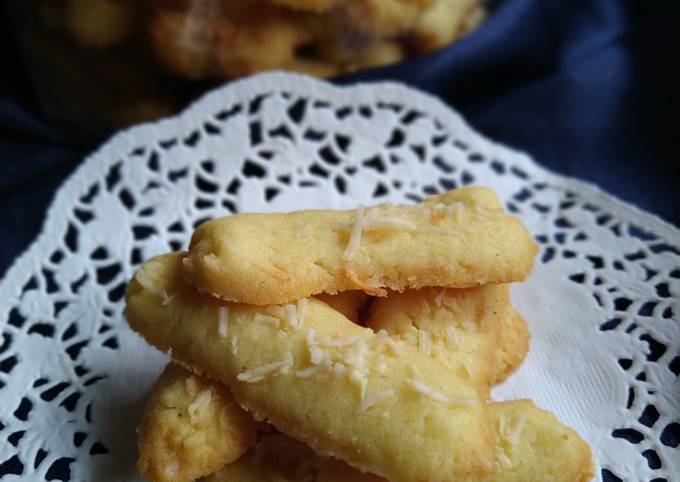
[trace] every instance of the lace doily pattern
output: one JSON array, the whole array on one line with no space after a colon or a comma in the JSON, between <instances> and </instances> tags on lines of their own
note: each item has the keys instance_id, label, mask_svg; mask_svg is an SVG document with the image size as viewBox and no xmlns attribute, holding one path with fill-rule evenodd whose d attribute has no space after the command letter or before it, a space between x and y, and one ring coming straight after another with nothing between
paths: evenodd
<instances>
[{"instance_id":1,"label":"lace doily pattern","mask_svg":"<svg viewBox=\"0 0 680 482\"><path fill-rule=\"evenodd\" d=\"M529 323L533 334L531 355L516 375L494 391L494 397L530 397L576 429L592 444L598 462L598 480L680 480L679 353L680 235L674 228L585 184L546 172L525 156L481 137L439 101L393 83L340 88L304 77L274 73L237 82L210 94L177 117L120 133L86 161L57 194L40 237L8 272L0 287L0 480L122 481L140 480L135 472L134 428L146 393L166 360L131 332L124 321L123 298L127 280L142 261L154 255L184 248L194 227L209 218L244 211L267 211L322 207L345 208L381 202L415 202L426 196L463 185L482 184L495 188L509 210L521 217L541 245L540 259L530 280L513 288L514 301Z\"/></svg>"}]
</instances>

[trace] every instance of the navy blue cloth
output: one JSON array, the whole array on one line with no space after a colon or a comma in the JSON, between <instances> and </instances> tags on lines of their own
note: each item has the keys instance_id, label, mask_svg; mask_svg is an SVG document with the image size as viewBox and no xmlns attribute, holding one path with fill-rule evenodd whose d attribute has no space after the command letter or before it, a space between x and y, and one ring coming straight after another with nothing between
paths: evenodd
<instances>
[{"instance_id":1,"label":"navy blue cloth","mask_svg":"<svg viewBox=\"0 0 680 482\"><path fill-rule=\"evenodd\" d=\"M677 131L680 76L672 67L677 63L678 38L675 32L680 20L680 2L605 0L506 0L499 3L488 21L474 34L448 48L403 64L336 79L340 84L369 80L397 79L438 95L464 114L468 121L487 136L530 153L538 162L555 171L594 182L610 192L680 226L680 203L677 196L679 135ZM5 25L2 41L3 74L0 80L0 210L0 274L36 236L55 190L86 154L102 142L110 133L94 133L48 119L41 112L21 57Z\"/></svg>"}]
</instances>

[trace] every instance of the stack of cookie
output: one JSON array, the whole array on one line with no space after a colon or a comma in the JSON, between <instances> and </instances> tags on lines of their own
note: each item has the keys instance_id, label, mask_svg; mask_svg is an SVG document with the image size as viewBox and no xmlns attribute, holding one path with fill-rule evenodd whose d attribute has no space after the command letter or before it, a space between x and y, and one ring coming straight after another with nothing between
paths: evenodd
<instances>
[{"instance_id":1,"label":"stack of cookie","mask_svg":"<svg viewBox=\"0 0 680 482\"><path fill-rule=\"evenodd\" d=\"M470 481L587 481L593 476L592 457L588 445L572 430L529 401L489 402L489 388L513 372L527 353L529 336L526 324L510 304L507 284L527 277L538 249L521 222L505 213L494 194L485 188L465 188L434 196L413 207L385 205L351 211L305 211L282 214L243 214L206 222L195 231L188 253L171 253L149 260L138 270L127 291L128 323L151 344L171 354L173 361L165 370L149 399L139 428L140 470L155 482L188 482L207 475L207 481Z\"/></svg>"},{"instance_id":2,"label":"stack of cookie","mask_svg":"<svg viewBox=\"0 0 680 482\"><path fill-rule=\"evenodd\" d=\"M79 46L93 51L103 51L129 45L143 51L148 49L156 61L176 76L183 79L228 79L274 68L297 71L325 77L400 61L406 58L441 48L475 29L485 18L485 7L482 0L42 0L37 7L39 17L47 27L64 33Z\"/></svg>"}]
</instances>

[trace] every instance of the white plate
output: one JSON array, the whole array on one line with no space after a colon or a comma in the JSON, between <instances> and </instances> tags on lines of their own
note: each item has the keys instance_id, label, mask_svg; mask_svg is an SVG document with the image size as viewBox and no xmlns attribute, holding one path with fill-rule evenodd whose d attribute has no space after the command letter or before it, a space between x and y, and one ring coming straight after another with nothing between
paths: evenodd
<instances>
[{"instance_id":1,"label":"white plate","mask_svg":"<svg viewBox=\"0 0 680 482\"><path fill-rule=\"evenodd\" d=\"M233 83L208 95L177 117L123 131L87 159L57 194L40 237L10 269L0 287L0 480L140 481L135 469L135 428L145 396L167 358L142 342L125 324L121 295L138 262L160 253L185 247L194 225L201 220L238 211L290 210L306 207L347 208L384 201L409 202L431 193L471 183L491 186L540 241L542 251L530 280L513 288L513 300L534 333L529 357L516 374L493 392L496 399L530 397L581 433L592 445L600 468L627 480L680 479L678 370L680 266L680 233L671 226L584 183L548 173L526 156L482 138L441 102L403 86L388 83L339 88L301 76L272 73Z\"/></svg>"}]
</instances>

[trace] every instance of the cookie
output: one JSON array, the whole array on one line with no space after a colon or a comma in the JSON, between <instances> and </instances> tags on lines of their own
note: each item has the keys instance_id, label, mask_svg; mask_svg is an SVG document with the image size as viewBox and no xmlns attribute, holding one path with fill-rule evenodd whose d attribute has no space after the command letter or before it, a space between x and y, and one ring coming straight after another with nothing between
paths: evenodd
<instances>
[{"instance_id":1,"label":"cookie","mask_svg":"<svg viewBox=\"0 0 680 482\"><path fill-rule=\"evenodd\" d=\"M378 334L355 324L327 305L315 299L301 300L295 305L261 307L223 302L197 293L181 279L182 252L155 258L144 264L129 285L126 299L129 325L162 351L171 350L173 359L229 386L236 400L258 420L267 420L282 432L308 444L319 454L339 457L361 470L381 475L394 482L467 479L479 477L491 468L492 436L486 410L474 386L456 376L442 364L405 343L392 340L384 331Z\"/></svg>"},{"instance_id":2,"label":"cookie","mask_svg":"<svg viewBox=\"0 0 680 482\"><path fill-rule=\"evenodd\" d=\"M236 460L255 442L256 423L234 400L227 387L191 373L178 365L172 363L167 366L157 382L146 404L138 430L138 442L139 450L138 469L153 482L190 482L200 477L211 474L223 466Z\"/></svg>"},{"instance_id":3,"label":"cookie","mask_svg":"<svg viewBox=\"0 0 680 482\"><path fill-rule=\"evenodd\" d=\"M314 210L280 214L243 214L216 219L202 224L193 235L189 253L183 261L184 277L201 291L226 300L258 305L282 304L323 292L330 293L359 289L375 295L386 295L386 289L399 290L429 286L461 288L493 283L505 283L524 279L531 270L537 246L519 220L505 213L495 195L486 188L463 188L428 198L418 205L406 206L381 205L373 208L350 211Z\"/></svg>"},{"instance_id":4,"label":"cookie","mask_svg":"<svg viewBox=\"0 0 680 482\"><path fill-rule=\"evenodd\" d=\"M412 45L418 52L423 53L438 49L447 45L469 29L468 21L473 21L471 14L479 15L479 0L435 0L420 18L415 27L408 35Z\"/></svg>"},{"instance_id":5,"label":"cookie","mask_svg":"<svg viewBox=\"0 0 680 482\"><path fill-rule=\"evenodd\" d=\"M489 411L494 427L496 440L493 472L479 478L462 480L474 480L484 482L516 482L539 481L564 482L587 482L594 476L592 455L588 446L573 430L560 423L552 414L537 407L529 400L519 400L489 404ZM241 459L208 478L205 482L259 482L265 480L331 482L389 482L384 478L368 473L363 473L340 460L317 455L303 444L279 434L259 442L255 449ZM446 480L457 481L462 479L455 478Z\"/></svg>"},{"instance_id":6,"label":"cookie","mask_svg":"<svg viewBox=\"0 0 680 482\"><path fill-rule=\"evenodd\" d=\"M528 351L529 334L523 319L517 314L510 304L508 285L485 285L480 287L464 289L424 288L417 290L408 290L402 293L392 292L385 298L377 298L372 305L365 325L375 331L382 330L442 362L460 377L480 386L481 391L488 399L488 390L491 385L503 379L519 365Z\"/></svg>"}]
</instances>

